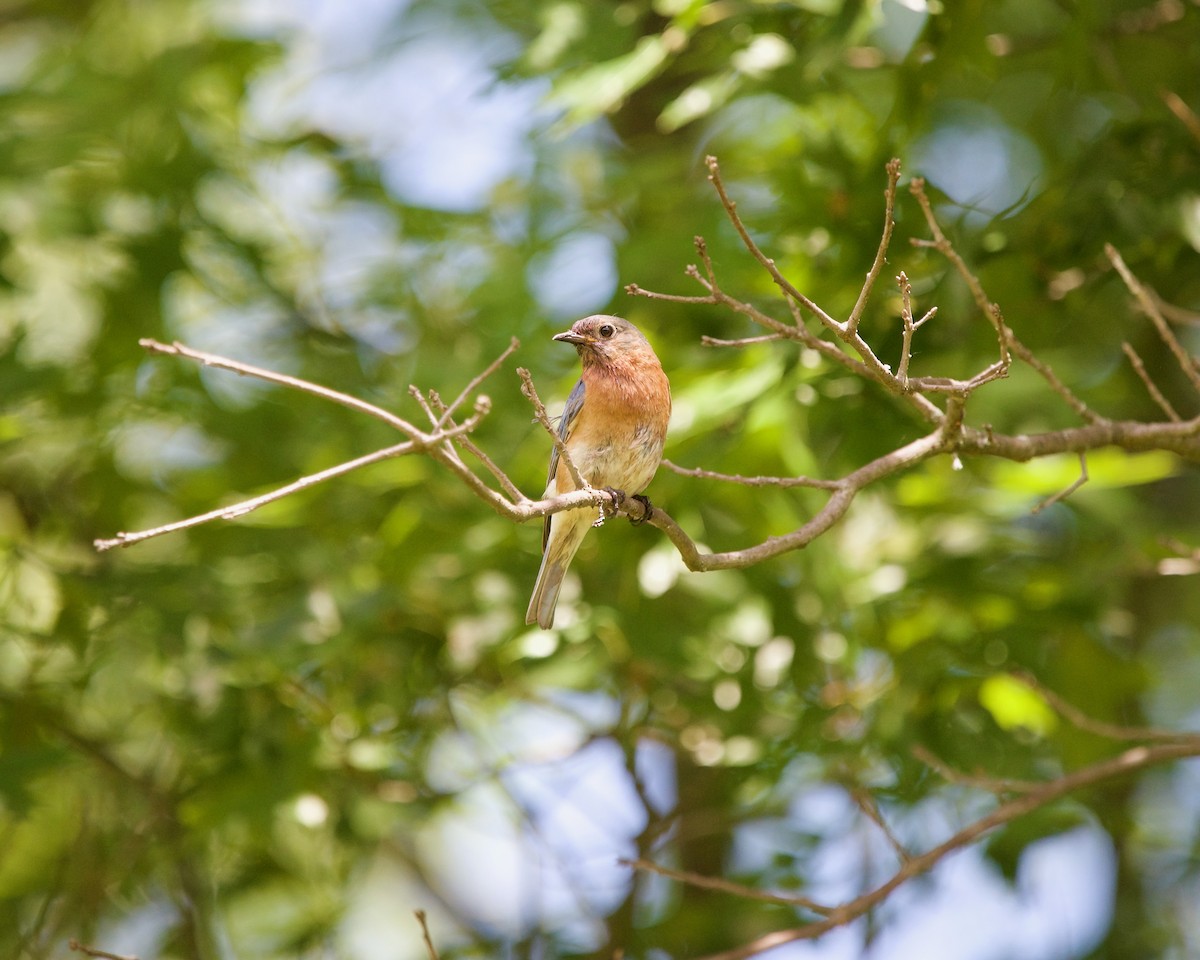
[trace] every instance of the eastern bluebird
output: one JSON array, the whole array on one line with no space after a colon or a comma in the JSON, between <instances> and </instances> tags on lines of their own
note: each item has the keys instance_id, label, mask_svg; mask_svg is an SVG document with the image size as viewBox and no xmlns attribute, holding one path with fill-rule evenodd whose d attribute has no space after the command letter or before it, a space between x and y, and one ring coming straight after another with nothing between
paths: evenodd
<instances>
[{"instance_id":1,"label":"eastern bluebird","mask_svg":"<svg viewBox=\"0 0 1200 960\"><path fill-rule=\"evenodd\" d=\"M581 476L595 488L610 488L635 496L648 486L660 464L671 408L669 382L647 338L630 322L613 316L595 315L576 321L569 331L555 335L553 340L574 344L581 359L583 373L568 398L557 431ZM575 553L593 523L593 507L568 510L544 518L543 558L527 613L526 623L551 628L562 580ZM560 459L557 446L550 458L547 497L576 490L570 470Z\"/></svg>"}]
</instances>

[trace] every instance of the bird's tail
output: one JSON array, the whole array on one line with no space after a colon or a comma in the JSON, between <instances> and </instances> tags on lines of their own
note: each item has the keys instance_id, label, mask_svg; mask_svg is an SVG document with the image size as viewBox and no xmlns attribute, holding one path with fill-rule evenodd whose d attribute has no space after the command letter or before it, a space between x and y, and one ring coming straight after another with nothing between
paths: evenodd
<instances>
[{"instance_id":1,"label":"bird's tail","mask_svg":"<svg viewBox=\"0 0 1200 960\"><path fill-rule=\"evenodd\" d=\"M591 525L590 517L582 511L568 511L555 516L527 612L526 624L536 623L543 629L550 629L553 624L556 607L563 579L578 548Z\"/></svg>"}]
</instances>

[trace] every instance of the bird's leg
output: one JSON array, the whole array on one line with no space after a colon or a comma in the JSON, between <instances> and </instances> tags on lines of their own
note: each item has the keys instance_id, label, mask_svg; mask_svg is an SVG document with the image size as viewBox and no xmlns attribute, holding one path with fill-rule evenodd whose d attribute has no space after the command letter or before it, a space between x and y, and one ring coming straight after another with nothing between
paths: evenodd
<instances>
[{"instance_id":1,"label":"bird's leg","mask_svg":"<svg viewBox=\"0 0 1200 960\"><path fill-rule=\"evenodd\" d=\"M619 507L623 502L626 496L624 492L610 487L603 487L603 491L611 497L611 501L602 501L599 506L599 516L592 526L597 527L602 526L605 521L615 515Z\"/></svg>"},{"instance_id":2,"label":"bird's leg","mask_svg":"<svg viewBox=\"0 0 1200 960\"><path fill-rule=\"evenodd\" d=\"M651 519L654 509L652 504L648 497L639 494L632 496L632 499L637 501L643 506L643 512L640 518L629 517L631 525L638 526L642 525Z\"/></svg>"}]
</instances>

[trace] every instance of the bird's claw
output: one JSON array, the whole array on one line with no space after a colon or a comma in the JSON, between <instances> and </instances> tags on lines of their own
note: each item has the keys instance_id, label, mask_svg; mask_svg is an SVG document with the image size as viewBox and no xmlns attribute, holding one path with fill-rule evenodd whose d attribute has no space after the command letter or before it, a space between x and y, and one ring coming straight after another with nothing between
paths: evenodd
<instances>
[{"instance_id":1,"label":"bird's claw","mask_svg":"<svg viewBox=\"0 0 1200 960\"><path fill-rule=\"evenodd\" d=\"M654 508L648 497L638 494L631 497L643 506L643 513L639 518L629 517L632 526L639 526L644 524L650 520L654 512Z\"/></svg>"},{"instance_id":2,"label":"bird's claw","mask_svg":"<svg viewBox=\"0 0 1200 960\"><path fill-rule=\"evenodd\" d=\"M610 487L603 487L603 491L608 494L611 499L600 502L598 508L598 519L593 523L593 527L601 527L606 520L616 515L618 509L624 501L626 496L624 492Z\"/></svg>"}]
</instances>

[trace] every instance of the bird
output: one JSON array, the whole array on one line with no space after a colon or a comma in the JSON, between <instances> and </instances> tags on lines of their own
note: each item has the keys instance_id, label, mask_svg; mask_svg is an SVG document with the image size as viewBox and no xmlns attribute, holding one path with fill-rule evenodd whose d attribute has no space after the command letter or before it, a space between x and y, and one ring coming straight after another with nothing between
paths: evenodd
<instances>
[{"instance_id":1,"label":"bird","mask_svg":"<svg viewBox=\"0 0 1200 960\"><path fill-rule=\"evenodd\" d=\"M645 509L639 524L649 518L652 508L648 500L639 496L652 480L661 461L671 410L670 383L653 348L634 324L620 317L593 314L575 322L570 329L551 339L576 346L583 372L567 399L557 432L582 478L593 487L638 497ZM550 630L564 575L593 522L593 508L586 506L546 516L543 529L543 555L525 621ZM552 497L578 488L556 445L551 456L545 497Z\"/></svg>"}]
</instances>

